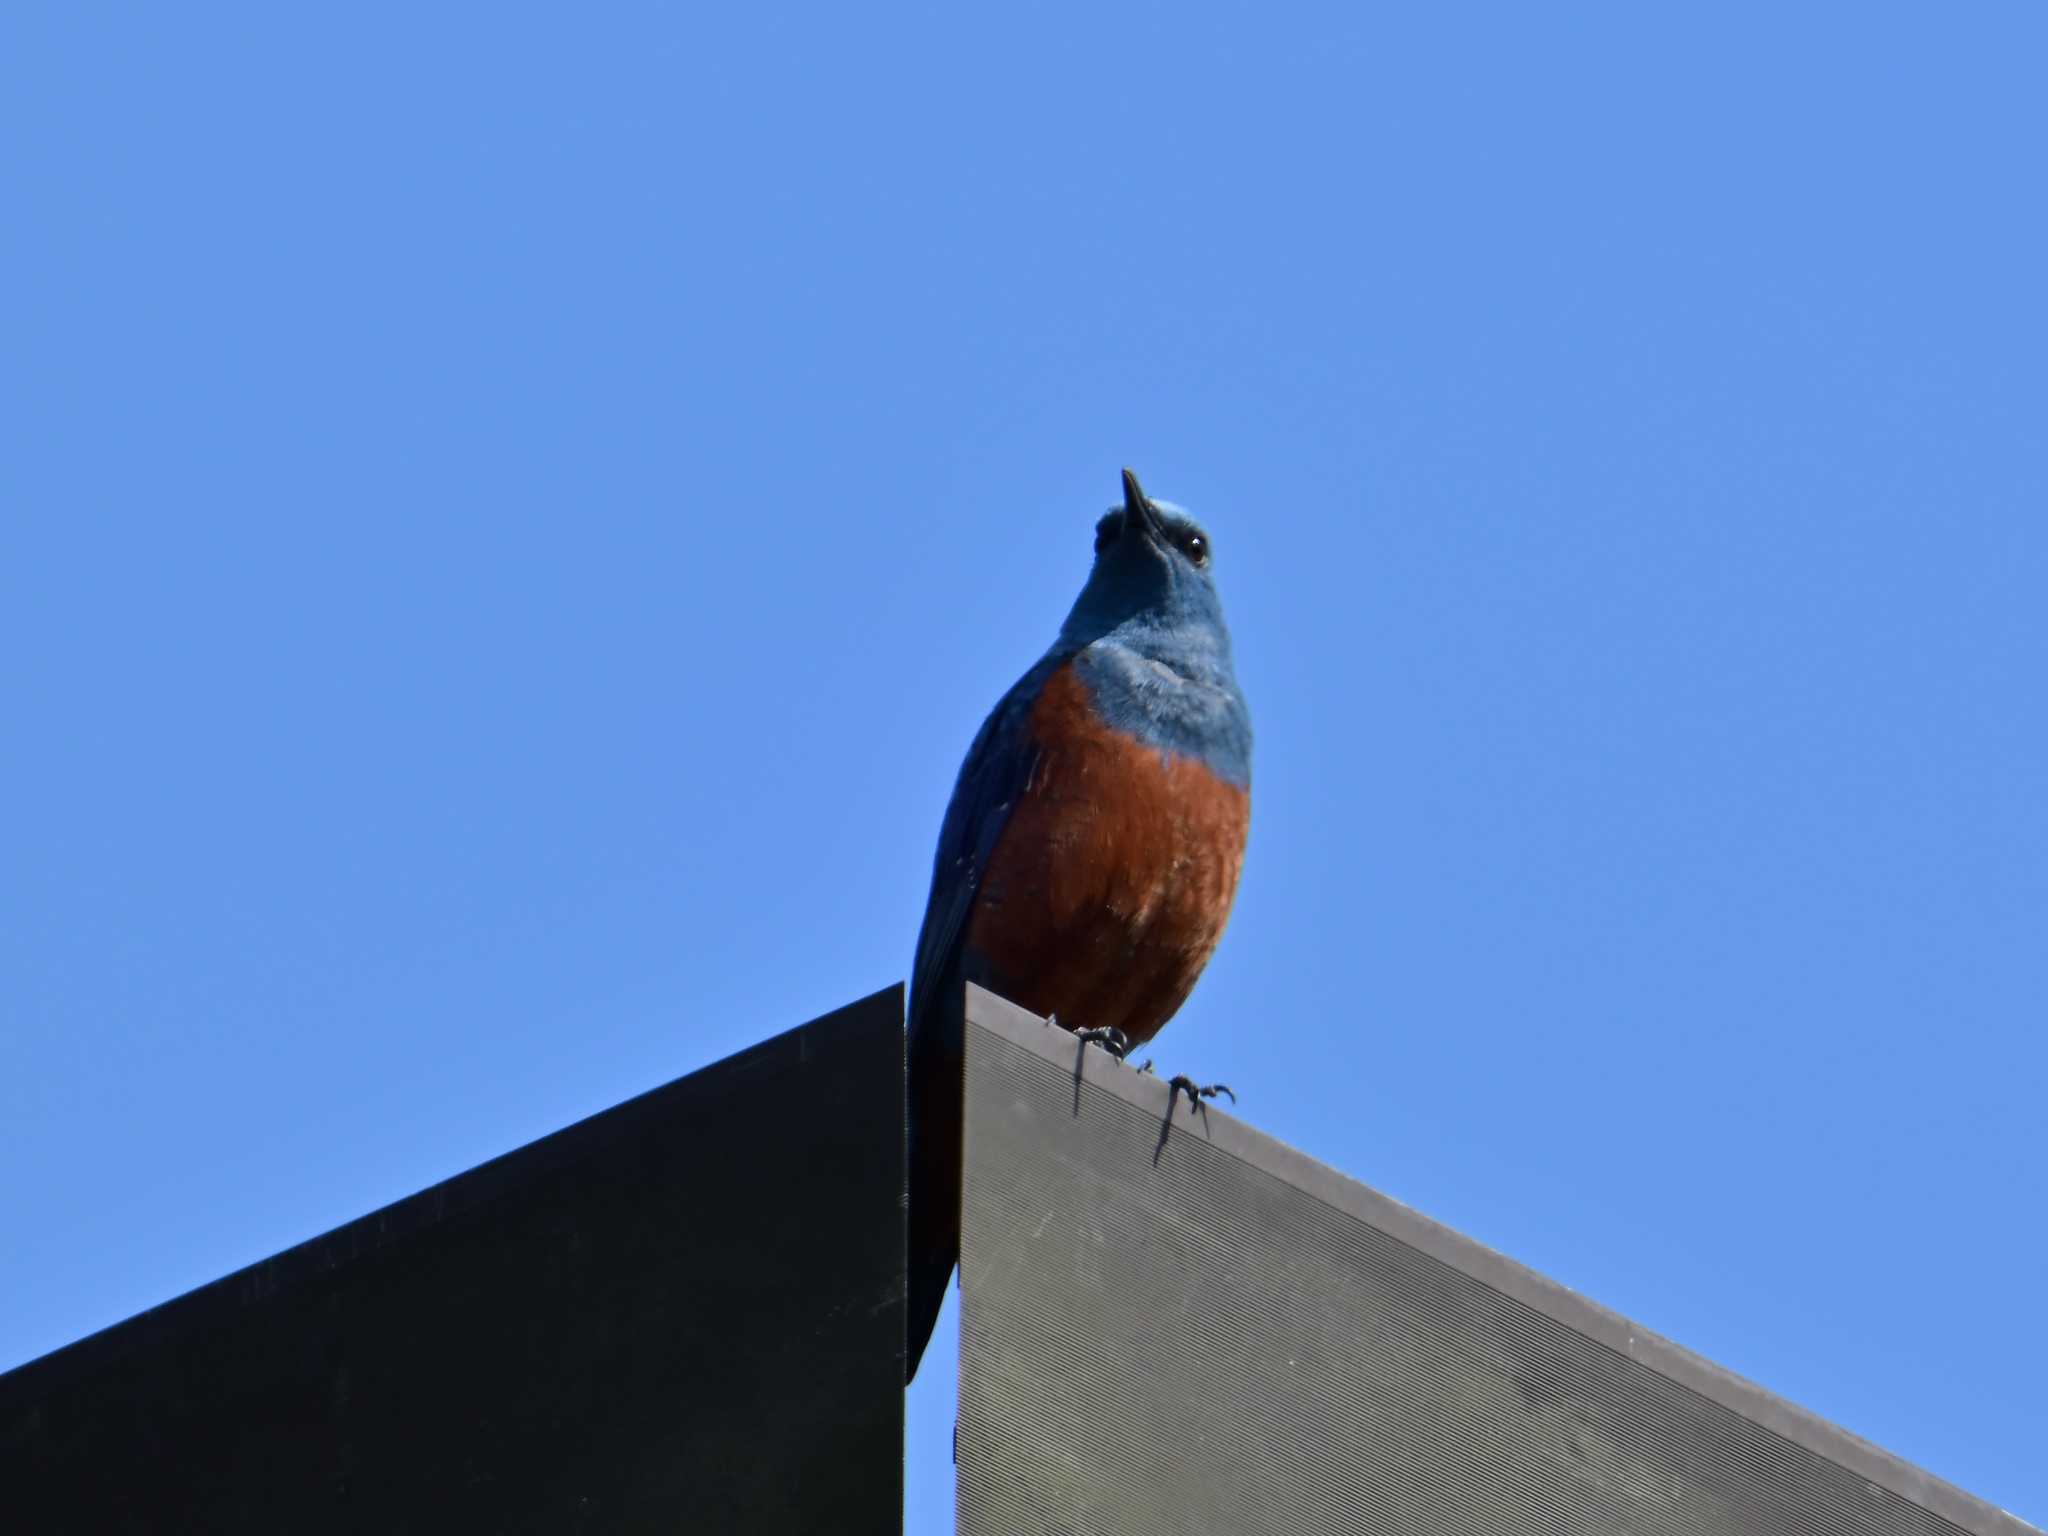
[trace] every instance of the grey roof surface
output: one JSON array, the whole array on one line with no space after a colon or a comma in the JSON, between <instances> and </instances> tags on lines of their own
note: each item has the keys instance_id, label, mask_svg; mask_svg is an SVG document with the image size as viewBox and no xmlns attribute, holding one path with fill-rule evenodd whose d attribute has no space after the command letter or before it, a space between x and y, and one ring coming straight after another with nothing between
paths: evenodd
<instances>
[{"instance_id":1,"label":"grey roof surface","mask_svg":"<svg viewBox=\"0 0 2048 1536\"><path fill-rule=\"evenodd\" d=\"M961 1532L1253 1532L1862 1533L2034 1533L2028 1525L1218 1111L1166 1118L1168 1086L985 992L969 991L959 1484Z\"/></svg>"}]
</instances>

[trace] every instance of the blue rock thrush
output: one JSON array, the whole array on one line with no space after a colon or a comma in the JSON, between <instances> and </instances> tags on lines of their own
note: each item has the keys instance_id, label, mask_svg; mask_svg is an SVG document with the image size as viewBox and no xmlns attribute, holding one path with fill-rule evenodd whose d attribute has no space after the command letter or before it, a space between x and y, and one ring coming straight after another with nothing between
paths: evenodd
<instances>
[{"instance_id":1,"label":"blue rock thrush","mask_svg":"<svg viewBox=\"0 0 2048 1536\"><path fill-rule=\"evenodd\" d=\"M1078 1031L1121 1033L1121 1050L1148 1040L1182 1005L1218 942L1233 900L1248 832L1251 726L1235 676L1206 533L1177 508L1149 500L1127 469L1123 503L1097 522L1093 570L1050 649L998 702L969 749L944 818L913 973L909 1021L909 1281L906 1380L915 1375L959 1253L964 982L973 981Z\"/></svg>"}]
</instances>

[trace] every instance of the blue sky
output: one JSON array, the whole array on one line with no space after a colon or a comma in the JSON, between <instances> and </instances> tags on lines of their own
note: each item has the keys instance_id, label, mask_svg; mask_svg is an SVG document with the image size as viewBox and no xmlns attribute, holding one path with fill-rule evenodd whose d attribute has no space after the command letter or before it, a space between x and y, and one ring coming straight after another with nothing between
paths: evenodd
<instances>
[{"instance_id":1,"label":"blue sky","mask_svg":"<svg viewBox=\"0 0 2048 1536\"><path fill-rule=\"evenodd\" d=\"M980 715L1056 630L1124 463L1208 521L1257 729L1253 837L1236 916L1207 979L1158 1045L1163 1064L1230 1081L1262 1128L2035 1522L2048 1522L2045 941L2048 936L2048 344L2038 9L1482 7L884 9L84 7L26 5L0 21L0 317L0 788L0 1367L19 1362L905 974L945 795ZM947 1354L911 1397L911 1530L949 1529Z\"/></svg>"}]
</instances>

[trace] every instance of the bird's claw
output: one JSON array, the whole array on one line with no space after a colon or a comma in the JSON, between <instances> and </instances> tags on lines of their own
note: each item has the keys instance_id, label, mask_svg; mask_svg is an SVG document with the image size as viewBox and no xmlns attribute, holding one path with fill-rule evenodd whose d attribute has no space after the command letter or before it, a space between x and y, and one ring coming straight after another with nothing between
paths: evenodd
<instances>
[{"instance_id":1,"label":"bird's claw","mask_svg":"<svg viewBox=\"0 0 2048 1536\"><path fill-rule=\"evenodd\" d=\"M1203 1101L1221 1096L1228 1097L1233 1104L1237 1102L1234 1093L1227 1084L1219 1083L1201 1086L1184 1074L1178 1074L1168 1081L1170 1090L1168 1113L1170 1117L1180 1095L1185 1094L1191 1104L1191 1110L1206 1112L1206 1106Z\"/></svg>"},{"instance_id":2,"label":"bird's claw","mask_svg":"<svg viewBox=\"0 0 2048 1536\"><path fill-rule=\"evenodd\" d=\"M1132 1042L1119 1028L1107 1028L1076 1031L1076 1036L1081 1042L1097 1044L1121 1061L1132 1047Z\"/></svg>"}]
</instances>

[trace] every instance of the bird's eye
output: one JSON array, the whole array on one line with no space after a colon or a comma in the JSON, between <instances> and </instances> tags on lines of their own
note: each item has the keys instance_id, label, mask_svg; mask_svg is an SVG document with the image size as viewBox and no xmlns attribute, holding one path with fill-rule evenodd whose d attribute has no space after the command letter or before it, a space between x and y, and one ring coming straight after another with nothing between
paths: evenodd
<instances>
[{"instance_id":1,"label":"bird's eye","mask_svg":"<svg viewBox=\"0 0 2048 1536\"><path fill-rule=\"evenodd\" d=\"M1188 534L1181 542L1180 547L1189 560L1198 567L1207 564L1209 557L1209 548L1206 538L1199 534Z\"/></svg>"},{"instance_id":2,"label":"bird's eye","mask_svg":"<svg viewBox=\"0 0 2048 1536\"><path fill-rule=\"evenodd\" d=\"M1121 530L1120 519L1104 519L1098 526L1094 543L1094 549L1098 554L1117 538Z\"/></svg>"}]
</instances>

